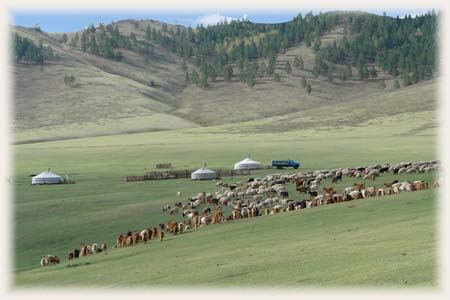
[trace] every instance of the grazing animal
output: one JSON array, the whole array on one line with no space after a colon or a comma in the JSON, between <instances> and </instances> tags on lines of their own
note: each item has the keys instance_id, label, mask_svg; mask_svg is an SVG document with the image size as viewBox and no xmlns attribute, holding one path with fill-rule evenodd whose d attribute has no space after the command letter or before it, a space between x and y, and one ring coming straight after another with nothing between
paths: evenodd
<instances>
[{"instance_id":1,"label":"grazing animal","mask_svg":"<svg viewBox=\"0 0 450 300\"><path fill-rule=\"evenodd\" d=\"M98 253L98 248L99 250L97 243L94 243L92 246L92 250L93 254Z\"/></svg>"},{"instance_id":2,"label":"grazing animal","mask_svg":"<svg viewBox=\"0 0 450 300\"><path fill-rule=\"evenodd\" d=\"M87 254L88 250L87 252L87 246L85 245L84 244L81 248L79 256L81 257L86 256L87 256L88 252Z\"/></svg>"},{"instance_id":3,"label":"grazing animal","mask_svg":"<svg viewBox=\"0 0 450 300\"><path fill-rule=\"evenodd\" d=\"M146 230L142 230L140 233L140 237L144 244L146 244L149 239L149 237L150 233L148 229L144 229Z\"/></svg>"},{"instance_id":4,"label":"grazing animal","mask_svg":"<svg viewBox=\"0 0 450 300\"><path fill-rule=\"evenodd\" d=\"M177 191L176 196L179 197L183 194L182 193L181 191Z\"/></svg>"},{"instance_id":5,"label":"grazing animal","mask_svg":"<svg viewBox=\"0 0 450 300\"><path fill-rule=\"evenodd\" d=\"M363 183L354 183L354 186L357 187L357 188L360 193L364 188L365 190L365 184Z\"/></svg>"},{"instance_id":6,"label":"grazing animal","mask_svg":"<svg viewBox=\"0 0 450 300\"><path fill-rule=\"evenodd\" d=\"M45 267L49 265L49 263L47 257L43 257L40 262L41 267Z\"/></svg>"},{"instance_id":7,"label":"grazing animal","mask_svg":"<svg viewBox=\"0 0 450 300\"><path fill-rule=\"evenodd\" d=\"M135 231L132 235L133 243L134 244L138 243L140 241L140 237L139 232Z\"/></svg>"},{"instance_id":8,"label":"grazing animal","mask_svg":"<svg viewBox=\"0 0 450 300\"><path fill-rule=\"evenodd\" d=\"M60 260L58 256L50 255L48 255L45 257L47 261L47 265L56 265L60 263Z\"/></svg>"},{"instance_id":9,"label":"grazing animal","mask_svg":"<svg viewBox=\"0 0 450 300\"><path fill-rule=\"evenodd\" d=\"M128 236L126 242L126 246L132 246L133 244L133 238L132 236Z\"/></svg>"},{"instance_id":10,"label":"grazing animal","mask_svg":"<svg viewBox=\"0 0 450 300\"><path fill-rule=\"evenodd\" d=\"M289 202L288 205L288 209L286 210L290 211L295 210L295 206L293 202Z\"/></svg>"},{"instance_id":11,"label":"grazing animal","mask_svg":"<svg viewBox=\"0 0 450 300\"><path fill-rule=\"evenodd\" d=\"M241 219L241 214L239 210L233 210L232 212L232 216L233 220Z\"/></svg>"},{"instance_id":12,"label":"grazing animal","mask_svg":"<svg viewBox=\"0 0 450 300\"><path fill-rule=\"evenodd\" d=\"M310 191L309 194L311 197L317 197L318 196L318 192L316 191Z\"/></svg>"},{"instance_id":13,"label":"grazing animal","mask_svg":"<svg viewBox=\"0 0 450 300\"><path fill-rule=\"evenodd\" d=\"M102 251L106 251L107 249L107 244L106 243L102 243L101 247Z\"/></svg>"},{"instance_id":14,"label":"grazing animal","mask_svg":"<svg viewBox=\"0 0 450 300\"><path fill-rule=\"evenodd\" d=\"M253 207L250 211L250 213L251 217L255 217L259 216L259 211L258 207L254 206L256 207Z\"/></svg>"},{"instance_id":15,"label":"grazing animal","mask_svg":"<svg viewBox=\"0 0 450 300\"><path fill-rule=\"evenodd\" d=\"M178 232L178 223L176 221L172 221L167 224L167 230L170 232L168 233L177 234Z\"/></svg>"},{"instance_id":16,"label":"grazing animal","mask_svg":"<svg viewBox=\"0 0 450 300\"><path fill-rule=\"evenodd\" d=\"M193 218L193 226L194 228L198 228L200 224L200 217L197 215L196 214Z\"/></svg>"},{"instance_id":17,"label":"grazing animal","mask_svg":"<svg viewBox=\"0 0 450 300\"><path fill-rule=\"evenodd\" d=\"M296 190L300 192L298 193L305 193L309 192L309 188L304 186L300 186L299 188L298 186Z\"/></svg>"},{"instance_id":18,"label":"grazing animal","mask_svg":"<svg viewBox=\"0 0 450 300\"><path fill-rule=\"evenodd\" d=\"M159 231L159 236L160 242L163 242L164 237L164 233L161 229L161 231Z\"/></svg>"},{"instance_id":19,"label":"grazing animal","mask_svg":"<svg viewBox=\"0 0 450 300\"><path fill-rule=\"evenodd\" d=\"M376 190L376 195L379 196L384 196L385 195L384 191L385 190L380 188Z\"/></svg>"},{"instance_id":20,"label":"grazing animal","mask_svg":"<svg viewBox=\"0 0 450 300\"><path fill-rule=\"evenodd\" d=\"M127 243L127 241L128 235L122 235L122 234L118 236L116 240L116 246L119 247L125 247Z\"/></svg>"},{"instance_id":21,"label":"grazing animal","mask_svg":"<svg viewBox=\"0 0 450 300\"><path fill-rule=\"evenodd\" d=\"M80 254L80 250L76 249L73 250L73 251L69 253L68 258L70 260L75 259L73 258L78 258Z\"/></svg>"},{"instance_id":22,"label":"grazing animal","mask_svg":"<svg viewBox=\"0 0 450 300\"><path fill-rule=\"evenodd\" d=\"M272 208L272 212L270 213L274 214L279 213L281 211L282 207L279 205L277 205Z\"/></svg>"},{"instance_id":23,"label":"grazing animal","mask_svg":"<svg viewBox=\"0 0 450 300\"><path fill-rule=\"evenodd\" d=\"M156 238L158 236L158 232L157 228L152 226L151 231L152 232L151 236L154 236Z\"/></svg>"},{"instance_id":24,"label":"grazing animal","mask_svg":"<svg viewBox=\"0 0 450 300\"><path fill-rule=\"evenodd\" d=\"M174 215L178 214L179 210L179 208L177 207L170 209L169 212L170 215Z\"/></svg>"},{"instance_id":25,"label":"grazing animal","mask_svg":"<svg viewBox=\"0 0 450 300\"><path fill-rule=\"evenodd\" d=\"M280 194L283 198L288 198L289 196L288 191L281 191Z\"/></svg>"},{"instance_id":26,"label":"grazing animal","mask_svg":"<svg viewBox=\"0 0 450 300\"><path fill-rule=\"evenodd\" d=\"M335 193L337 192L335 191L334 191L333 187L327 188L328 187L324 187L323 189L325 192L326 193L331 195Z\"/></svg>"},{"instance_id":27,"label":"grazing animal","mask_svg":"<svg viewBox=\"0 0 450 300\"><path fill-rule=\"evenodd\" d=\"M336 183L337 181L341 181L342 183L342 175L336 175L338 176L334 176L332 179L332 183Z\"/></svg>"}]
</instances>

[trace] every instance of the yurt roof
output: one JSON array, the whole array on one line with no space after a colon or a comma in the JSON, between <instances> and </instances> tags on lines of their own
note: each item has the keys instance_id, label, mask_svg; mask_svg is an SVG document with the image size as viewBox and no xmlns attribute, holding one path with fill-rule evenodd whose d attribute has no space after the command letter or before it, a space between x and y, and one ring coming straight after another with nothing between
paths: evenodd
<instances>
[{"instance_id":1,"label":"yurt roof","mask_svg":"<svg viewBox=\"0 0 450 300\"><path fill-rule=\"evenodd\" d=\"M260 162L255 161L249 158L245 158L245 159L237 163L238 164L260 164Z\"/></svg>"},{"instance_id":2,"label":"yurt roof","mask_svg":"<svg viewBox=\"0 0 450 300\"><path fill-rule=\"evenodd\" d=\"M43 172L33 177L34 178L60 178L62 177L58 175L49 171L44 171L46 172Z\"/></svg>"},{"instance_id":3,"label":"yurt roof","mask_svg":"<svg viewBox=\"0 0 450 300\"><path fill-rule=\"evenodd\" d=\"M199 169L192 173L197 174L213 174L211 173L215 174L216 172L207 168L203 167Z\"/></svg>"}]
</instances>

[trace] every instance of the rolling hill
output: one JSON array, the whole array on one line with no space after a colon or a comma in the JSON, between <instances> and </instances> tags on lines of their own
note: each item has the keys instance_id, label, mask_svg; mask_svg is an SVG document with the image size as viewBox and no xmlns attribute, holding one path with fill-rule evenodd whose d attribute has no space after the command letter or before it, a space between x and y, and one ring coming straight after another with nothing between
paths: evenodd
<instances>
[{"instance_id":1,"label":"rolling hill","mask_svg":"<svg viewBox=\"0 0 450 300\"><path fill-rule=\"evenodd\" d=\"M61 41L61 33L47 33L30 28L14 26L12 30L22 36L52 47L59 59L46 63L43 67L26 64L15 64L14 70L15 84L15 111L13 128L16 143L21 143L137 132L145 132L230 124L257 120L264 122L280 115L278 120L289 118L290 126L284 126L285 122L277 122L271 126L272 130L285 130L304 129L306 123L312 124L308 117L316 115L325 115L339 107L350 115L355 110L352 119L359 116L379 99L389 104L386 114L393 115L405 111L431 111L436 107L435 81L423 81L420 86L406 87L393 91L394 77L378 69L378 77L361 81L351 78L343 82L336 79L332 81L323 76L316 77L312 75L315 56L314 50L302 41L276 56L275 71L282 77L279 83L268 74L256 78L256 86L250 87L239 81L236 74L229 82L219 75L215 81L209 82L209 87L203 88L187 82L181 64L186 60L188 70L199 70L193 61L185 59L154 41L147 42L154 50L147 57L131 49L120 49L123 57L121 61L108 59L82 51L79 45L75 47ZM125 37L134 34L138 42L144 41L146 27L161 30L165 25L171 33L179 27L148 20L124 20L114 24ZM350 37L342 23L320 36L322 46L341 41L344 36ZM288 61L292 64L296 56L302 57L305 67L301 70L295 67L289 75L283 68ZM68 86L64 84L64 76L75 76L75 84ZM301 82L304 77L313 88L309 94L303 87ZM385 104L378 106L378 114L366 113L362 119L377 117ZM76 34L81 35L82 31L67 34L69 40ZM383 79L387 87L379 88ZM413 89L420 90L420 94L413 93ZM240 73L234 65L234 74ZM254 59L260 64L263 59Z\"/></svg>"}]
</instances>

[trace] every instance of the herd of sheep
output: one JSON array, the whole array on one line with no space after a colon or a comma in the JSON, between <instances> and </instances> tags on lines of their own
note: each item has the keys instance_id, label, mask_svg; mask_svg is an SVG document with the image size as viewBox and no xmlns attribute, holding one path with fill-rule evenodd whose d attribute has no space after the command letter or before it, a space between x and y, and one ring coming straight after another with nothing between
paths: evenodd
<instances>
[{"instance_id":1,"label":"herd of sheep","mask_svg":"<svg viewBox=\"0 0 450 300\"><path fill-rule=\"evenodd\" d=\"M163 211L173 215L178 215L180 210L184 222L171 221L166 224L159 224L158 228L153 226L144 230L122 234L117 237L115 247L127 247L141 242L145 243L153 237L158 237L162 243L164 236L164 232L175 234L188 230L211 224L223 223L235 220L279 213L285 211L299 210L316 206L367 198L416 191L430 188L427 181L402 181L384 182L382 187L366 186L370 182L375 182L377 177L384 173L401 174L423 173L439 170L439 161L425 161L423 162L404 162L391 165L387 164L362 167L328 169L305 172L297 172L290 174L274 174L259 178L250 178L244 183L240 182L229 184L220 181L215 184L221 190L211 193L202 192L192 197L187 198L185 202L176 202L173 208L169 203L163 207ZM331 183L342 181L343 176L355 178L364 182L355 182L351 187L346 187L340 192L335 191L333 187L324 187L323 192L319 193L319 184L327 179L331 179ZM106 250L106 243L99 248L95 243L92 247L83 245L81 251L76 249L69 254L69 260L80 256L84 256ZM289 194L285 186L290 183L295 185L298 192L307 196L305 200L297 201L289 199ZM47 255L41 259L41 266L47 266L61 262L57 256ZM442 183L442 179L435 179L432 183L432 187L439 187ZM221 207L230 207L231 215L225 216ZM177 191L176 196L181 197L182 193ZM202 209L199 207L205 204L210 204Z\"/></svg>"}]
</instances>

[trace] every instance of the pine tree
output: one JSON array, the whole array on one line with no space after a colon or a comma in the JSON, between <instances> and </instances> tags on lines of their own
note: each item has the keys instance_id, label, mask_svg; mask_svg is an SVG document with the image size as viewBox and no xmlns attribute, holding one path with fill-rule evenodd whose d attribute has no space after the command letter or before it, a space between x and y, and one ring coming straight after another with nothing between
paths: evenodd
<instances>
[{"instance_id":1,"label":"pine tree","mask_svg":"<svg viewBox=\"0 0 450 300\"><path fill-rule=\"evenodd\" d=\"M149 25L148 24L145 30L145 35L147 40L150 40L151 38L151 29Z\"/></svg>"},{"instance_id":2,"label":"pine tree","mask_svg":"<svg viewBox=\"0 0 450 300\"><path fill-rule=\"evenodd\" d=\"M365 78L369 78L369 71L366 65L364 64L362 68L363 72L363 77Z\"/></svg>"},{"instance_id":3,"label":"pine tree","mask_svg":"<svg viewBox=\"0 0 450 300\"><path fill-rule=\"evenodd\" d=\"M285 65L285 72L289 74L293 71L292 70L290 63L287 61Z\"/></svg>"},{"instance_id":4,"label":"pine tree","mask_svg":"<svg viewBox=\"0 0 450 300\"><path fill-rule=\"evenodd\" d=\"M258 75L260 78L264 77L264 75L267 71L267 67L264 61L262 61L259 67L259 71Z\"/></svg>"},{"instance_id":5,"label":"pine tree","mask_svg":"<svg viewBox=\"0 0 450 300\"><path fill-rule=\"evenodd\" d=\"M186 71L187 70L187 66L186 61L183 60L182 65L183 66L181 66L183 71Z\"/></svg>"},{"instance_id":6,"label":"pine tree","mask_svg":"<svg viewBox=\"0 0 450 300\"><path fill-rule=\"evenodd\" d=\"M87 30L88 32L95 33L96 31L96 29L93 24L90 24Z\"/></svg>"},{"instance_id":7,"label":"pine tree","mask_svg":"<svg viewBox=\"0 0 450 300\"><path fill-rule=\"evenodd\" d=\"M227 65L224 69L224 79L227 81L231 81L233 74L233 68L229 65Z\"/></svg>"},{"instance_id":8,"label":"pine tree","mask_svg":"<svg viewBox=\"0 0 450 300\"><path fill-rule=\"evenodd\" d=\"M399 89L400 87L399 81L397 80L395 80L393 87L393 89Z\"/></svg>"},{"instance_id":9,"label":"pine tree","mask_svg":"<svg viewBox=\"0 0 450 300\"><path fill-rule=\"evenodd\" d=\"M332 70L332 68L329 68L327 72L327 77L330 82L333 82L334 78Z\"/></svg>"},{"instance_id":10,"label":"pine tree","mask_svg":"<svg viewBox=\"0 0 450 300\"><path fill-rule=\"evenodd\" d=\"M198 74L194 69L191 74L191 79L192 83L197 85L197 83L198 85L200 81L199 80L199 76Z\"/></svg>"},{"instance_id":11,"label":"pine tree","mask_svg":"<svg viewBox=\"0 0 450 300\"><path fill-rule=\"evenodd\" d=\"M88 41L86 32L84 30L81 36L81 48L83 52L86 52L87 50L88 45L87 44Z\"/></svg>"},{"instance_id":12,"label":"pine tree","mask_svg":"<svg viewBox=\"0 0 450 300\"><path fill-rule=\"evenodd\" d=\"M209 86L208 81L208 72L206 68L204 67L201 68L200 77L200 86L204 88L208 87Z\"/></svg>"},{"instance_id":13,"label":"pine tree","mask_svg":"<svg viewBox=\"0 0 450 300\"><path fill-rule=\"evenodd\" d=\"M114 59L118 61L121 61L123 57L122 53L121 51L118 51L114 52Z\"/></svg>"},{"instance_id":14,"label":"pine tree","mask_svg":"<svg viewBox=\"0 0 450 300\"><path fill-rule=\"evenodd\" d=\"M338 71L338 77L341 82L345 81L346 79L345 71L341 69Z\"/></svg>"},{"instance_id":15,"label":"pine tree","mask_svg":"<svg viewBox=\"0 0 450 300\"><path fill-rule=\"evenodd\" d=\"M352 77L352 69L350 65L351 64L347 64L345 68L345 74L347 78L348 78Z\"/></svg>"},{"instance_id":16,"label":"pine tree","mask_svg":"<svg viewBox=\"0 0 450 300\"><path fill-rule=\"evenodd\" d=\"M91 36L89 46L90 52L96 55L98 54L98 48L95 36Z\"/></svg>"},{"instance_id":17,"label":"pine tree","mask_svg":"<svg viewBox=\"0 0 450 300\"><path fill-rule=\"evenodd\" d=\"M294 67L299 68L300 62L299 61L299 57L297 56L295 56L294 61Z\"/></svg>"},{"instance_id":18,"label":"pine tree","mask_svg":"<svg viewBox=\"0 0 450 300\"><path fill-rule=\"evenodd\" d=\"M75 38L72 38L70 42L70 46L74 48L77 46L77 42Z\"/></svg>"},{"instance_id":19,"label":"pine tree","mask_svg":"<svg viewBox=\"0 0 450 300\"><path fill-rule=\"evenodd\" d=\"M302 88L305 88L307 84L307 82L305 78L306 77L302 77L301 82Z\"/></svg>"},{"instance_id":20,"label":"pine tree","mask_svg":"<svg viewBox=\"0 0 450 300\"><path fill-rule=\"evenodd\" d=\"M68 39L67 34L65 33L63 33L62 38L63 43L67 43Z\"/></svg>"},{"instance_id":21,"label":"pine tree","mask_svg":"<svg viewBox=\"0 0 450 300\"><path fill-rule=\"evenodd\" d=\"M64 81L65 85L70 86L72 86L75 81L75 77L72 75L68 76L67 74L65 77L64 75Z\"/></svg>"},{"instance_id":22,"label":"pine tree","mask_svg":"<svg viewBox=\"0 0 450 300\"><path fill-rule=\"evenodd\" d=\"M377 77L377 72L374 66L371 66L370 70L369 71L370 77L373 78Z\"/></svg>"},{"instance_id":23,"label":"pine tree","mask_svg":"<svg viewBox=\"0 0 450 300\"><path fill-rule=\"evenodd\" d=\"M311 93L312 89L310 84L308 83L306 86L306 91L309 93Z\"/></svg>"},{"instance_id":24,"label":"pine tree","mask_svg":"<svg viewBox=\"0 0 450 300\"><path fill-rule=\"evenodd\" d=\"M304 68L304 62L302 58L303 57L299 57L299 64L298 68L301 70L305 69Z\"/></svg>"},{"instance_id":25,"label":"pine tree","mask_svg":"<svg viewBox=\"0 0 450 300\"><path fill-rule=\"evenodd\" d=\"M404 86L408 86L412 84L411 79L408 73L405 72L402 77L403 84Z\"/></svg>"},{"instance_id":26,"label":"pine tree","mask_svg":"<svg viewBox=\"0 0 450 300\"><path fill-rule=\"evenodd\" d=\"M274 72L274 65L269 62L269 65L268 65L266 73L269 75L272 75Z\"/></svg>"},{"instance_id":27,"label":"pine tree","mask_svg":"<svg viewBox=\"0 0 450 300\"><path fill-rule=\"evenodd\" d=\"M273 76L274 81L279 82L281 79L280 75L278 73L274 73Z\"/></svg>"},{"instance_id":28,"label":"pine tree","mask_svg":"<svg viewBox=\"0 0 450 300\"><path fill-rule=\"evenodd\" d=\"M208 74L211 79L212 82L215 82L217 77L217 74L215 69L213 65L209 65L209 67Z\"/></svg>"},{"instance_id":29,"label":"pine tree","mask_svg":"<svg viewBox=\"0 0 450 300\"><path fill-rule=\"evenodd\" d=\"M249 87L253 87L256 83L256 79L254 75L249 75L249 77L247 79L247 83Z\"/></svg>"}]
</instances>

